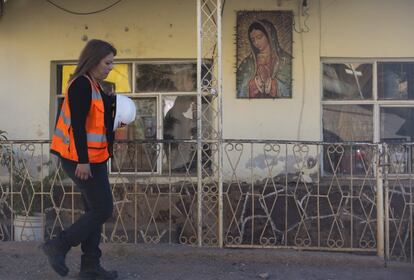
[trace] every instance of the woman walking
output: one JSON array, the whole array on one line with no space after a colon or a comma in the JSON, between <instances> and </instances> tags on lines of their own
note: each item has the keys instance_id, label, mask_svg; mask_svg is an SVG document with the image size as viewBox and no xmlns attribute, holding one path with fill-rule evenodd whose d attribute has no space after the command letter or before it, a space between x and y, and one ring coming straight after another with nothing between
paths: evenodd
<instances>
[{"instance_id":1,"label":"woman walking","mask_svg":"<svg viewBox=\"0 0 414 280\"><path fill-rule=\"evenodd\" d=\"M112 69L114 57L118 51L108 42L94 39L89 41L81 52L77 66L73 76L70 81L52 139L51 152L59 156L63 170L75 182L81 193L84 204L85 212L75 223L61 233L55 238L44 243L42 247L53 269L61 276L66 276L69 270L65 263L65 257L70 248L81 244L82 255L79 279L117 279L117 272L104 270L100 264L101 251L99 247L101 237L102 227L106 220L112 216L113 204L107 170L107 161L110 156L114 136L113 131L113 107L114 97L104 93L99 83L104 80Z\"/></svg>"}]
</instances>

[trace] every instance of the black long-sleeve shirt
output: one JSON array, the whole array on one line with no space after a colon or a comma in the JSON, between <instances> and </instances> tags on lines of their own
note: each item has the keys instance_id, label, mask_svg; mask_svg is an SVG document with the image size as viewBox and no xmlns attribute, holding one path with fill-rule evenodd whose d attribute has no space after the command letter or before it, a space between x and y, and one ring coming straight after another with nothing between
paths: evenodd
<instances>
[{"instance_id":1,"label":"black long-sleeve shirt","mask_svg":"<svg viewBox=\"0 0 414 280\"><path fill-rule=\"evenodd\" d=\"M91 106L92 98L92 89L89 81L85 76L80 76L73 81L68 90L68 98L71 115L71 125L73 130L74 140L78 157L78 163L89 163L86 130L85 126L86 124L86 119ZM109 153L112 154L112 146L114 135L112 131L113 121L113 107L115 96L105 94L101 88L100 92L104 102L105 114L105 125L107 133L106 133L108 144Z\"/></svg>"}]
</instances>

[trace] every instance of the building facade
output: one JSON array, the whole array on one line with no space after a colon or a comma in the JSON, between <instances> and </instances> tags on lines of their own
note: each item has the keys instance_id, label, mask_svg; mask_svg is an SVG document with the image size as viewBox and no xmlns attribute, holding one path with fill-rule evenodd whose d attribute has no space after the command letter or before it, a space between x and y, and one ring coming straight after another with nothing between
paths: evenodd
<instances>
[{"instance_id":1,"label":"building facade","mask_svg":"<svg viewBox=\"0 0 414 280\"><path fill-rule=\"evenodd\" d=\"M1 114L0 129L6 131L8 139L41 141L50 139L66 84L80 51L88 39L97 38L109 41L118 49L115 70L105 85L108 90L131 96L137 103L139 118L134 125L117 133L119 144L116 157L110 166L116 190L142 184L142 189L124 193L139 193L149 206L143 229L134 224L132 238L121 217L125 208L117 208L115 225L111 236L129 236L126 240L158 242L166 236L159 226L164 220L169 241L176 239L181 243L236 246L277 246L383 251L384 239L377 234L387 228L387 223L378 226L373 220L384 219L375 209L384 205L383 197L378 198L377 189L385 184L379 174L379 155L383 153L384 145L371 143L405 143L403 149L387 150L387 162L393 166L388 172L402 174L411 183L411 144L414 133L414 55L412 30L414 2L410 0L389 1L385 0L254 0L201 1L201 9L195 0L85 1L45 1L9 0L3 4L3 15L0 19L0 110ZM213 129L218 127L217 146L194 148L198 126L196 110L203 112L203 123L212 122ZM204 56L200 67L197 36L200 30L220 35L210 49L211 57ZM197 99L201 88L215 82L220 78L219 99L208 97ZM258 29L270 47L270 59L255 37ZM198 24L197 11L206 11L204 15L216 30ZM155 149L145 146L147 140L162 142ZM342 209L359 214L339 218ZM129 199L120 190L120 205ZM151 197L145 192L149 188L158 195ZM362 228L355 226L358 219L364 221ZM121 141L135 141L132 148ZM160 184L168 189L163 197ZM413 246L413 238L403 246ZM197 83L197 75L201 75L201 85ZM384 203L392 208L392 199ZM408 198L414 199L410 188ZM354 201L349 207L344 201ZM160 210L161 204L169 206ZM397 235L404 233L398 228Z\"/></svg>"}]
</instances>

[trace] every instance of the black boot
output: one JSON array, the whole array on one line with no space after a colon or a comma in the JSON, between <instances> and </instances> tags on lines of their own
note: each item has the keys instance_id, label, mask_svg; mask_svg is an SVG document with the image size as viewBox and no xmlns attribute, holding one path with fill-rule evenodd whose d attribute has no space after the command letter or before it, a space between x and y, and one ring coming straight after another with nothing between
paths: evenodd
<instances>
[{"instance_id":1,"label":"black boot","mask_svg":"<svg viewBox=\"0 0 414 280\"><path fill-rule=\"evenodd\" d=\"M66 276L68 274L69 270L65 263L65 259L66 255L70 248L71 247L68 248L62 244L61 243L59 239L52 239L54 240L49 240L42 244L41 248L48 258L48 261L51 266L55 272L62 276Z\"/></svg>"},{"instance_id":2,"label":"black boot","mask_svg":"<svg viewBox=\"0 0 414 280\"><path fill-rule=\"evenodd\" d=\"M119 276L118 275L117 271L108 271L103 268L100 264L98 259L89 259L85 258L82 254L81 259L81 266L79 274L79 279L86 280L111 280L115 279Z\"/></svg>"}]
</instances>

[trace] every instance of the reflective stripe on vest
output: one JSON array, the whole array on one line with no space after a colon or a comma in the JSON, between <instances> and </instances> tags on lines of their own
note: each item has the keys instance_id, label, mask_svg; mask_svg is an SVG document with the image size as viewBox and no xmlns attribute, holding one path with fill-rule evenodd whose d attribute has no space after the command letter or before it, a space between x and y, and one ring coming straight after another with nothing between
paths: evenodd
<instances>
[{"instance_id":1,"label":"reflective stripe on vest","mask_svg":"<svg viewBox=\"0 0 414 280\"><path fill-rule=\"evenodd\" d=\"M87 141L90 142L94 142L105 143L107 142L106 135L90 133L87 133Z\"/></svg>"},{"instance_id":2,"label":"reflective stripe on vest","mask_svg":"<svg viewBox=\"0 0 414 280\"><path fill-rule=\"evenodd\" d=\"M92 90L92 99L95 100L102 100L101 94L93 89Z\"/></svg>"},{"instance_id":3,"label":"reflective stripe on vest","mask_svg":"<svg viewBox=\"0 0 414 280\"><path fill-rule=\"evenodd\" d=\"M107 142L106 135L97 134L91 133L87 133L87 141L90 142L106 143ZM63 143L68 144L69 144L69 137L65 136L61 129L56 128L55 131L55 136L61 139Z\"/></svg>"},{"instance_id":4,"label":"reflective stripe on vest","mask_svg":"<svg viewBox=\"0 0 414 280\"><path fill-rule=\"evenodd\" d=\"M55 135L53 135L61 139L64 144L69 144L69 137L66 137L61 129L57 128L55 130Z\"/></svg>"},{"instance_id":5,"label":"reflective stripe on vest","mask_svg":"<svg viewBox=\"0 0 414 280\"><path fill-rule=\"evenodd\" d=\"M104 104L99 90L99 86L87 76L85 76L89 81L92 89L91 96L92 98L90 107L85 124L89 163L95 163L102 162L108 159L109 153L107 148L108 144L106 136L106 130L104 122ZM68 98L68 90L73 81L71 81L68 86L64 100L61 109L52 140L51 149L52 150L58 153L63 157L74 161L78 161L78 155L76 149L71 122L71 115Z\"/></svg>"},{"instance_id":6,"label":"reflective stripe on vest","mask_svg":"<svg viewBox=\"0 0 414 280\"><path fill-rule=\"evenodd\" d=\"M64 123L68 126L72 125L71 124L71 120L70 117L67 117L64 111L66 110L63 107L63 105L61 109L60 116L58 116L62 118Z\"/></svg>"}]
</instances>

